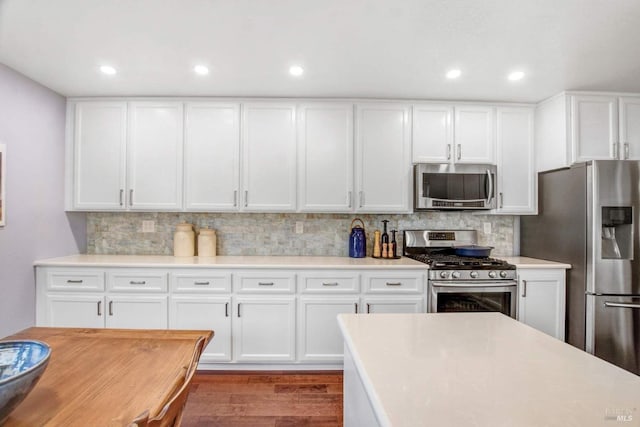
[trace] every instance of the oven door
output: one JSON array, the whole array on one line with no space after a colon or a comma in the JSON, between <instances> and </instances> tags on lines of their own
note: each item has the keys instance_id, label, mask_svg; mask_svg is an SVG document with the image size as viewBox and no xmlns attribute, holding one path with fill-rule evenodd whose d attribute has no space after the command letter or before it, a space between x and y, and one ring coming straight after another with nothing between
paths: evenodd
<instances>
[{"instance_id":1,"label":"oven door","mask_svg":"<svg viewBox=\"0 0 640 427\"><path fill-rule=\"evenodd\" d=\"M503 281L462 282L429 281L429 289L430 295L429 312L433 313L444 312L500 312L513 318L517 316L517 282L509 280Z\"/></svg>"}]
</instances>

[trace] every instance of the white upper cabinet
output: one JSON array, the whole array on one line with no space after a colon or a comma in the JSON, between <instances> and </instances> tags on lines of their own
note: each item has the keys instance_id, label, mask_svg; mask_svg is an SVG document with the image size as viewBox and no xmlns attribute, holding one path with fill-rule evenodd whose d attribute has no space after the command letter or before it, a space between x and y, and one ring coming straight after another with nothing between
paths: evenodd
<instances>
[{"instance_id":1,"label":"white upper cabinet","mask_svg":"<svg viewBox=\"0 0 640 427\"><path fill-rule=\"evenodd\" d=\"M619 120L620 138L622 158L636 160L640 160L640 97L621 97L619 100Z\"/></svg>"},{"instance_id":2,"label":"white upper cabinet","mask_svg":"<svg viewBox=\"0 0 640 427\"><path fill-rule=\"evenodd\" d=\"M238 206L240 139L240 104L226 103L193 102L185 104L184 179L185 209L195 211L223 211L236 210Z\"/></svg>"},{"instance_id":3,"label":"white upper cabinet","mask_svg":"<svg viewBox=\"0 0 640 427\"><path fill-rule=\"evenodd\" d=\"M413 126L412 159L414 163L459 163L494 164L494 106L464 105L416 104L413 107Z\"/></svg>"},{"instance_id":4,"label":"white upper cabinet","mask_svg":"<svg viewBox=\"0 0 640 427\"><path fill-rule=\"evenodd\" d=\"M414 163L446 163L452 161L453 157L453 106L446 105L426 104L426 105L413 105L413 136L412 143Z\"/></svg>"},{"instance_id":5,"label":"white upper cabinet","mask_svg":"<svg viewBox=\"0 0 640 427\"><path fill-rule=\"evenodd\" d=\"M353 207L353 103L311 103L298 105L298 137L299 159L298 196L300 211L323 212L349 212Z\"/></svg>"},{"instance_id":6,"label":"white upper cabinet","mask_svg":"<svg viewBox=\"0 0 640 427\"><path fill-rule=\"evenodd\" d=\"M536 212L536 179L534 163L533 121L534 115L533 108L521 107L497 107L497 165L498 213L511 214L531 214Z\"/></svg>"},{"instance_id":7,"label":"white upper cabinet","mask_svg":"<svg viewBox=\"0 0 640 427\"><path fill-rule=\"evenodd\" d=\"M243 183L242 188L242 209L246 211L275 211L279 212L292 211L296 210L296 109L294 104L286 103L248 103L243 105L242 122Z\"/></svg>"},{"instance_id":8,"label":"white upper cabinet","mask_svg":"<svg viewBox=\"0 0 640 427\"><path fill-rule=\"evenodd\" d=\"M572 162L582 162L590 160L625 158L620 151L618 136L618 99L614 96L586 95L573 95L571 99L571 136Z\"/></svg>"},{"instance_id":9,"label":"white upper cabinet","mask_svg":"<svg viewBox=\"0 0 640 427\"><path fill-rule=\"evenodd\" d=\"M74 107L75 119L73 130L73 166L73 208L80 210L117 210L125 208L125 167L127 124L127 107L126 102L88 102L76 103Z\"/></svg>"},{"instance_id":10,"label":"white upper cabinet","mask_svg":"<svg viewBox=\"0 0 640 427\"><path fill-rule=\"evenodd\" d=\"M129 108L128 183L128 201L130 209L141 210L182 210L183 116L183 104L179 102L131 102Z\"/></svg>"},{"instance_id":11,"label":"white upper cabinet","mask_svg":"<svg viewBox=\"0 0 640 427\"><path fill-rule=\"evenodd\" d=\"M385 103L357 104L356 141L356 194L355 200L357 212L410 212L411 139L410 106L405 104Z\"/></svg>"},{"instance_id":12,"label":"white upper cabinet","mask_svg":"<svg viewBox=\"0 0 640 427\"><path fill-rule=\"evenodd\" d=\"M457 163L470 163L495 164L494 153L494 107L484 106L463 105L455 107L454 132L455 143L454 152L454 161Z\"/></svg>"}]
</instances>

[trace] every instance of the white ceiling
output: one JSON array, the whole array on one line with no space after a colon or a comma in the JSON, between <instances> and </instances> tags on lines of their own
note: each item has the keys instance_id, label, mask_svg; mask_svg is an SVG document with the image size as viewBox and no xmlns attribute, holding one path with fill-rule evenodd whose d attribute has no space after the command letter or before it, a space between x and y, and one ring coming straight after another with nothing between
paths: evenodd
<instances>
[{"instance_id":1,"label":"white ceiling","mask_svg":"<svg viewBox=\"0 0 640 427\"><path fill-rule=\"evenodd\" d=\"M122 95L368 97L524 101L539 101L563 90L640 91L640 0L54 0L0 0L0 61L65 96ZM508 82L505 74L518 68L528 73L521 82ZM294 62L306 68L303 78L292 78L287 71ZM120 71L113 77L102 76L97 69L106 62ZM443 74L452 67L459 67L464 74L456 81L448 81ZM192 73L194 64L208 64L212 73L203 77Z\"/></svg>"}]
</instances>

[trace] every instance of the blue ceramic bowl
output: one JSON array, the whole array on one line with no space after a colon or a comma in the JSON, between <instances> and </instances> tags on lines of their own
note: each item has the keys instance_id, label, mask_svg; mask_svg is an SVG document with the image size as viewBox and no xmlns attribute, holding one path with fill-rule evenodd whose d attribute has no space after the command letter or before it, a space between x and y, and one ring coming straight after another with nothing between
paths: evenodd
<instances>
[{"instance_id":1,"label":"blue ceramic bowl","mask_svg":"<svg viewBox=\"0 0 640 427\"><path fill-rule=\"evenodd\" d=\"M51 350L49 346L43 342L32 340L21 340L19 341L0 341L0 426L4 422L14 408L22 401L35 385L44 371L50 358Z\"/></svg>"}]
</instances>

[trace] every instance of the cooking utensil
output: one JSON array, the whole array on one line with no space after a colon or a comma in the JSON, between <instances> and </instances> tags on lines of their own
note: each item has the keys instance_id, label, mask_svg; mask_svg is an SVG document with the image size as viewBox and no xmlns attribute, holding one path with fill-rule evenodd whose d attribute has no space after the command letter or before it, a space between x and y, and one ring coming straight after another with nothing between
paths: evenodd
<instances>
[{"instance_id":1,"label":"cooking utensil","mask_svg":"<svg viewBox=\"0 0 640 427\"><path fill-rule=\"evenodd\" d=\"M457 246L453 248L455 254L459 256L474 257L488 257L493 247L489 246L471 245L467 245L463 246Z\"/></svg>"}]
</instances>

